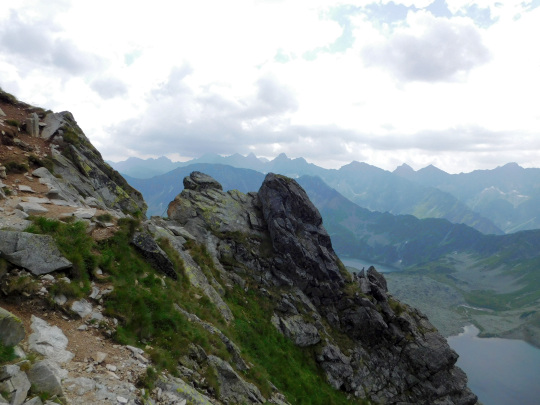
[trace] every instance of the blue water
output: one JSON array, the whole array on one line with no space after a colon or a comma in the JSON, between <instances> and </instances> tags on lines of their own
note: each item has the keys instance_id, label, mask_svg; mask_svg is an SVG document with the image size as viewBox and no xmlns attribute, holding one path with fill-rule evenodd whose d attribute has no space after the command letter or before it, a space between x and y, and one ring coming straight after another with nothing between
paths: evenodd
<instances>
[{"instance_id":1,"label":"blue water","mask_svg":"<svg viewBox=\"0 0 540 405\"><path fill-rule=\"evenodd\" d=\"M340 257L340 258L344 265L350 267L354 267L360 271L363 267L366 270L373 265L379 273L395 272L400 270L390 266L377 263L374 263L371 261L363 259Z\"/></svg>"},{"instance_id":2,"label":"blue water","mask_svg":"<svg viewBox=\"0 0 540 405\"><path fill-rule=\"evenodd\" d=\"M540 405L540 350L523 341L510 339L492 338L477 338L479 331L473 324L465 327L464 332L456 336L448 337L448 344L460 355L457 365L467 373L470 388L484 405L510 405L514 404L527 405Z\"/></svg>"}]
</instances>

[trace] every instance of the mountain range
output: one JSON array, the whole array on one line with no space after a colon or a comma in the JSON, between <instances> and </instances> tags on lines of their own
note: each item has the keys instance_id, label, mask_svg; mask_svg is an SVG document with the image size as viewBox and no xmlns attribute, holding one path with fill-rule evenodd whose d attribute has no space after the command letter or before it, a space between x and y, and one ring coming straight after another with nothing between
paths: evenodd
<instances>
[{"instance_id":1,"label":"mountain range","mask_svg":"<svg viewBox=\"0 0 540 405\"><path fill-rule=\"evenodd\" d=\"M260 159L253 154L246 156L236 154L230 156L208 155L186 162L173 162L166 158L142 160L137 158L130 158L123 162L110 162L112 166L123 174L136 178L147 178L170 171L172 166L183 167L197 163L222 164L240 168L247 168L263 173L274 172L297 178L303 175L317 176L350 200L367 209L395 214L410 214L420 218L444 218L455 223L463 223L487 234L499 234L540 228L540 169L525 169L513 163L491 170L480 170L469 173L449 174L431 165L415 172L410 166L403 165L391 172L360 162L353 162L338 169L326 169L309 163L303 158L290 159L284 153L272 160Z\"/></svg>"}]
</instances>

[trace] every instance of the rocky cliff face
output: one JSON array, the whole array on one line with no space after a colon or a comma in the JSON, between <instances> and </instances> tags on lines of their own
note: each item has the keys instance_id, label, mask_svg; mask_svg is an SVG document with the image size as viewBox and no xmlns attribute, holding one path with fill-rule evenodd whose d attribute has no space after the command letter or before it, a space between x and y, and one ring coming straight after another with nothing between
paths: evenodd
<instances>
[{"instance_id":1,"label":"rocky cliff face","mask_svg":"<svg viewBox=\"0 0 540 405\"><path fill-rule=\"evenodd\" d=\"M421 313L395 300L388 292L384 277L373 268L351 276L337 258L318 212L296 181L270 173L257 193L224 192L219 182L197 171L184 179L185 190L169 204L168 219L155 217L140 223L146 207L139 193L128 186L101 158L69 113L52 114L26 105L1 104L2 111L12 120L23 111L29 116L23 127L3 131L0 156L7 169L3 179L0 209L0 404L41 404L44 397L67 403L132 404L343 403L475 404L476 398L467 387L465 374L455 366L457 356ZM25 168L22 173L12 171L13 167Z\"/></svg>"},{"instance_id":2,"label":"rocky cliff face","mask_svg":"<svg viewBox=\"0 0 540 405\"><path fill-rule=\"evenodd\" d=\"M206 245L216 263L230 262L231 256L237 263L230 273L224 269L223 280L232 279L236 273L251 281L268 296L273 305L271 320L278 329L300 346L316 346L316 359L333 387L380 403L441 403L474 404L477 398L466 388L466 375L454 365L458 357L449 347L444 339L421 313L393 299L388 293L384 277L373 268L352 277L346 272L333 251L330 239L323 227L321 217L296 181L269 173L257 194L243 195L234 191L224 193L213 179L196 172L184 181L186 189L169 205L168 214L170 219ZM346 335L346 344L338 342L337 335Z\"/></svg>"}]
</instances>

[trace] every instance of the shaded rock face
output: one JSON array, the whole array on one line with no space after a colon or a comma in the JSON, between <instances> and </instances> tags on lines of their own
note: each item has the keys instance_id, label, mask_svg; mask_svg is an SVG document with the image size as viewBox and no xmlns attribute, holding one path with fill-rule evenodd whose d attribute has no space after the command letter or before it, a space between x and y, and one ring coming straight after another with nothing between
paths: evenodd
<instances>
[{"instance_id":1,"label":"shaded rock face","mask_svg":"<svg viewBox=\"0 0 540 405\"><path fill-rule=\"evenodd\" d=\"M243 285L247 277L252 278L274 303L274 314L268 314L276 328L299 346L313 346L317 354L315 359L334 388L380 403L476 404L476 396L468 389L466 375L455 366L457 355L424 316L416 310L398 302L388 293L385 278L372 267L359 275L351 276L342 270L342 265L332 249L330 238L322 225L321 217L300 186L292 179L272 174L267 176L258 193L243 194L236 191L225 192L213 178L199 173L192 173L184 182L186 189L169 205L168 214L173 226L183 228L195 239L206 246L220 269L224 283ZM226 269L219 264L231 256L238 265ZM336 339L336 332L350 341L345 346Z\"/></svg>"},{"instance_id":2,"label":"shaded rock face","mask_svg":"<svg viewBox=\"0 0 540 405\"><path fill-rule=\"evenodd\" d=\"M137 232L133 236L131 243L140 251L143 256L152 266L165 274L175 280L177 279L177 275L175 271L172 263L166 254L158 245L152 237L148 234Z\"/></svg>"},{"instance_id":3,"label":"shaded rock face","mask_svg":"<svg viewBox=\"0 0 540 405\"><path fill-rule=\"evenodd\" d=\"M262 210L275 251L280 253L280 269L318 303L325 298L333 296L345 283L337 265L338 260L333 250L329 236L322 226L322 219L318 211L308 198L306 193L294 180L271 173L267 175L258 193L261 202Z\"/></svg>"}]
</instances>

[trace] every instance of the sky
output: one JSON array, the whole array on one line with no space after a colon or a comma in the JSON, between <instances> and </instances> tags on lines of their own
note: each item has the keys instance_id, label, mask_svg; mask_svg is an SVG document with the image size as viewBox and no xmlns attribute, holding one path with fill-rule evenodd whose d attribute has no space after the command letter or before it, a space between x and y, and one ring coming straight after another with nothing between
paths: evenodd
<instances>
[{"instance_id":1,"label":"sky","mask_svg":"<svg viewBox=\"0 0 540 405\"><path fill-rule=\"evenodd\" d=\"M271 158L283 153L329 168L338 168L356 159L391 171L404 162L416 169L432 164L451 173L493 168L513 161L525 167L540 167L540 0L503 1L435 0L313 0L149 1L3 0L0 10L0 86L23 101L55 111L72 111L80 127L107 160L120 161L132 156L143 158L166 156L175 161L183 161L209 153L254 155Z\"/></svg>"}]
</instances>

